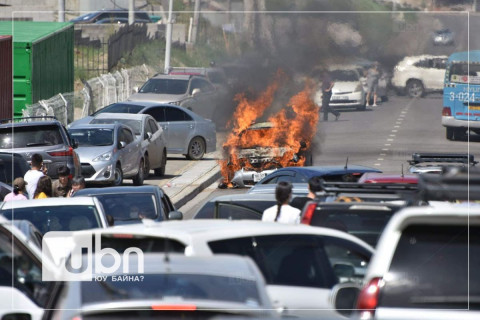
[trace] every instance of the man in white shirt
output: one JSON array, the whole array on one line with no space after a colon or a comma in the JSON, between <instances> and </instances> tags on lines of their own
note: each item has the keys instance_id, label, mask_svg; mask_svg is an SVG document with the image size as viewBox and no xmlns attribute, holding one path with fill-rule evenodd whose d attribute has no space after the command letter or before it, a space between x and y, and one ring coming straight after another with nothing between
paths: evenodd
<instances>
[{"instance_id":1,"label":"man in white shirt","mask_svg":"<svg viewBox=\"0 0 480 320\"><path fill-rule=\"evenodd\" d=\"M277 222L291 224L299 224L301 211L298 209L293 207L288 204L290 200L292 193L292 187L291 183L284 181L277 183L275 193L277 204L267 209L263 212L262 221L271 222Z\"/></svg>"},{"instance_id":2,"label":"man in white shirt","mask_svg":"<svg viewBox=\"0 0 480 320\"><path fill-rule=\"evenodd\" d=\"M45 175L43 165L43 157L39 154L33 154L31 160L31 170L27 171L24 176L24 181L27 182L26 189L29 199L33 199L35 191L37 187L38 180ZM46 172L46 167L45 170Z\"/></svg>"}]
</instances>

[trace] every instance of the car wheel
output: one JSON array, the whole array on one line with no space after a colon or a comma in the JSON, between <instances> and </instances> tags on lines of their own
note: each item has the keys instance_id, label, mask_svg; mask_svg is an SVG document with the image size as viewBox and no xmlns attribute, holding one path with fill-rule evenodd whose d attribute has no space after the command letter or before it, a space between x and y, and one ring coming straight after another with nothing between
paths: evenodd
<instances>
[{"instance_id":1,"label":"car wheel","mask_svg":"<svg viewBox=\"0 0 480 320\"><path fill-rule=\"evenodd\" d=\"M120 164L117 164L115 168L114 175L114 180L112 184L114 186L121 186L123 182L123 172L121 168Z\"/></svg>"},{"instance_id":2,"label":"car wheel","mask_svg":"<svg viewBox=\"0 0 480 320\"><path fill-rule=\"evenodd\" d=\"M143 185L144 179L144 162L143 158L140 162L140 163L137 174L132 178L133 182L133 183L135 186L139 186Z\"/></svg>"},{"instance_id":3,"label":"car wheel","mask_svg":"<svg viewBox=\"0 0 480 320\"><path fill-rule=\"evenodd\" d=\"M407 92L410 97L416 97L414 98L422 97L424 94L424 87L421 81L417 80L411 80L407 82L406 90Z\"/></svg>"},{"instance_id":4,"label":"car wheel","mask_svg":"<svg viewBox=\"0 0 480 320\"><path fill-rule=\"evenodd\" d=\"M455 139L454 138L454 132L453 128L449 127L446 127L446 139L451 140Z\"/></svg>"},{"instance_id":5,"label":"car wheel","mask_svg":"<svg viewBox=\"0 0 480 320\"><path fill-rule=\"evenodd\" d=\"M154 170L156 176L163 176L165 175L165 171L166 167L167 157L166 150L163 151L162 160L162 165Z\"/></svg>"},{"instance_id":6,"label":"car wheel","mask_svg":"<svg viewBox=\"0 0 480 320\"><path fill-rule=\"evenodd\" d=\"M190 142L188 148L188 153L186 156L187 159L192 160L198 160L202 159L205 153L205 144L204 140L200 137L194 137Z\"/></svg>"},{"instance_id":7,"label":"car wheel","mask_svg":"<svg viewBox=\"0 0 480 320\"><path fill-rule=\"evenodd\" d=\"M144 179L148 179L150 172L150 164L148 155L144 155Z\"/></svg>"}]
</instances>

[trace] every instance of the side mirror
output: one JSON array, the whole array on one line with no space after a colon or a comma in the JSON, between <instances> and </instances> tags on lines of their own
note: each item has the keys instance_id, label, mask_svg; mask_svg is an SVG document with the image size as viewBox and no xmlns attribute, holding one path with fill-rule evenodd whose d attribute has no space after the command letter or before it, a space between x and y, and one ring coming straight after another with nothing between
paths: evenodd
<instances>
[{"instance_id":1,"label":"side mirror","mask_svg":"<svg viewBox=\"0 0 480 320\"><path fill-rule=\"evenodd\" d=\"M77 147L78 149L78 140L74 139L71 139L72 144L72 148L76 149Z\"/></svg>"},{"instance_id":2,"label":"side mirror","mask_svg":"<svg viewBox=\"0 0 480 320\"><path fill-rule=\"evenodd\" d=\"M194 97L200 93L201 93L201 90L199 88L195 88L192 92L192 96Z\"/></svg>"},{"instance_id":3,"label":"side mirror","mask_svg":"<svg viewBox=\"0 0 480 320\"><path fill-rule=\"evenodd\" d=\"M168 219L171 220L183 220L183 213L179 211L171 211L168 215Z\"/></svg>"},{"instance_id":4,"label":"side mirror","mask_svg":"<svg viewBox=\"0 0 480 320\"><path fill-rule=\"evenodd\" d=\"M153 136L151 132L147 132L146 135L146 139L150 140L152 137Z\"/></svg>"},{"instance_id":5,"label":"side mirror","mask_svg":"<svg viewBox=\"0 0 480 320\"><path fill-rule=\"evenodd\" d=\"M127 142L121 141L120 141L119 145L119 149L121 149L125 148L127 144L125 143Z\"/></svg>"},{"instance_id":6,"label":"side mirror","mask_svg":"<svg viewBox=\"0 0 480 320\"><path fill-rule=\"evenodd\" d=\"M350 317L355 309L357 301L361 288L359 285L352 283L345 283L341 284L338 284L332 288L331 293L331 301L334 308L336 312L346 317Z\"/></svg>"},{"instance_id":7,"label":"side mirror","mask_svg":"<svg viewBox=\"0 0 480 320\"><path fill-rule=\"evenodd\" d=\"M139 89L139 88L140 87L137 86L133 87L133 89L134 93L138 93Z\"/></svg>"}]
</instances>

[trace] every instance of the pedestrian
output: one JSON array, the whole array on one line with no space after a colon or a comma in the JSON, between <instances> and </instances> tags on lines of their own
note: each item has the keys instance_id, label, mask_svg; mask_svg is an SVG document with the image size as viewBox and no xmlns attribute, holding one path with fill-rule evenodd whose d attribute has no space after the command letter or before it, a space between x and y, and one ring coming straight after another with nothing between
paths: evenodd
<instances>
[{"instance_id":1,"label":"pedestrian","mask_svg":"<svg viewBox=\"0 0 480 320\"><path fill-rule=\"evenodd\" d=\"M291 198L292 192L292 184L286 181L282 181L277 184L275 191L275 195L277 204L267 209L263 212L262 221L271 222L276 222L294 224L300 224L300 214L302 212L298 209L293 207L288 204Z\"/></svg>"},{"instance_id":2,"label":"pedestrian","mask_svg":"<svg viewBox=\"0 0 480 320\"><path fill-rule=\"evenodd\" d=\"M340 112L337 111L330 108L330 101L332 94L332 89L334 85L334 82L330 74L326 69L323 73L322 82L322 105L323 117L323 121L328 121L328 114L329 112L335 115L335 120L338 120L340 116Z\"/></svg>"},{"instance_id":3,"label":"pedestrian","mask_svg":"<svg viewBox=\"0 0 480 320\"><path fill-rule=\"evenodd\" d=\"M42 176L38 181L36 189L34 195L34 199L41 199L48 198L52 197L52 182L49 176Z\"/></svg>"},{"instance_id":4,"label":"pedestrian","mask_svg":"<svg viewBox=\"0 0 480 320\"><path fill-rule=\"evenodd\" d=\"M322 184L322 179L319 177L313 177L308 180L308 188L309 192L307 196L301 197L295 197L290 204L293 207L303 211L303 209L306 203L316 198L317 198L317 192L319 192L323 191Z\"/></svg>"},{"instance_id":5,"label":"pedestrian","mask_svg":"<svg viewBox=\"0 0 480 320\"><path fill-rule=\"evenodd\" d=\"M37 187L38 182L41 177L45 176L46 172L46 168L43 163L43 157L39 154L33 154L31 158L31 169L26 172L24 176L24 180L26 183L26 190L28 194L29 199L33 199L35 191Z\"/></svg>"},{"instance_id":6,"label":"pedestrian","mask_svg":"<svg viewBox=\"0 0 480 320\"><path fill-rule=\"evenodd\" d=\"M78 190L86 188L85 187L85 180L83 177L79 176L72 178L72 187L69 193L68 192L68 197L72 197Z\"/></svg>"},{"instance_id":7,"label":"pedestrian","mask_svg":"<svg viewBox=\"0 0 480 320\"><path fill-rule=\"evenodd\" d=\"M22 177L17 177L13 182L13 191L5 196L3 200L5 202L9 201L22 200L26 200L28 199L25 194L26 194L26 183Z\"/></svg>"},{"instance_id":8,"label":"pedestrian","mask_svg":"<svg viewBox=\"0 0 480 320\"><path fill-rule=\"evenodd\" d=\"M71 180L69 176L70 176L70 171L68 167L63 165L59 167L57 171L58 179L53 182L52 185L52 193L53 197L66 197L69 191L71 190L72 186Z\"/></svg>"},{"instance_id":9,"label":"pedestrian","mask_svg":"<svg viewBox=\"0 0 480 320\"><path fill-rule=\"evenodd\" d=\"M367 73L367 93L366 102L367 106L377 106L377 92L379 77L378 64L374 63ZM370 100L372 93L373 95L373 105L370 104Z\"/></svg>"}]
</instances>

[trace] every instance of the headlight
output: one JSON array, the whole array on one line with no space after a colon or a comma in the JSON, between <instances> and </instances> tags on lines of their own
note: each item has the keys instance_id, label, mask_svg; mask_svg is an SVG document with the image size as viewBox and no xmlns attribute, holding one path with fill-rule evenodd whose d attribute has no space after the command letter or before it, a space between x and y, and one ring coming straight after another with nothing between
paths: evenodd
<instances>
[{"instance_id":1,"label":"headlight","mask_svg":"<svg viewBox=\"0 0 480 320\"><path fill-rule=\"evenodd\" d=\"M106 153L105 153L96 157L92 160L93 162L104 161L108 161L112 159L112 152L108 152Z\"/></svg>"}]
</instances>

